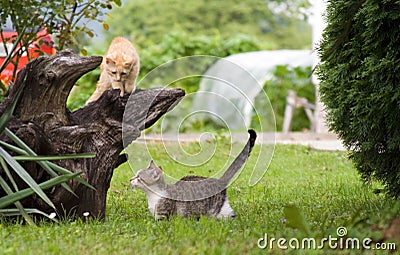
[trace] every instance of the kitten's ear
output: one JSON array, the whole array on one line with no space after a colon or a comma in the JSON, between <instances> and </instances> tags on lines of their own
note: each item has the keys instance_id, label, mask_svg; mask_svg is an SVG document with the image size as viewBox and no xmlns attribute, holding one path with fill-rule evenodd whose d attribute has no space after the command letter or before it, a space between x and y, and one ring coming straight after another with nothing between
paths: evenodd
<instances>
[{"instance_id":1,"label":"kitten's ear","mask_svg":"<svg viewBox=\"0 0 400 255\"><path fill-rule=\"evenodd\" d=\"M124 64L125 65L129 65L129 66L133 63L134 59L134 58L128 55L124 55L124 61L125 59Z\"/></svg>"},{"instance_id":2,"label":"kitten's ear","mask_svg":"<svg viewBox=\"0 0 400 255\"><path fill-rule=\"evenodd\" d=\"M149 164L148 168L156 168L157 166L155 164L153 160L151 160Z\"/></svg>"},{"instance_id":3,"label":"kitten's ear","mask_svg":"<svg viewBox=\"0 0 400 255\"><path fill-rule=\"evenodd\" d=\"M133 61L133 60L129 61L124 62L124 66L126 67L130 67L132 65Z\"/></svg>"},{"instance_id":4,"label":"kitten's ear","mask_svg":"<svg viewBox=\"0 0 400 255\"><path fill-rule=\"evenodd\" d=\"M160 166L157 167L162 171L163 171L162 167Z\"/></svg>"},{"instance_id":5,"label":"kitten's ear","mask_svg":"<svg viewBox=\"0 0 400 255\"><path fill-rule=\"evenodd\" d=\"M153 177L156 181L157 180L162 176L162 170L161 172L159 168L155 168L153 172Z\"/></svg>"},{"instance_id":6,"label":"kitten's ear","mask_svg":"<svg viewBox=\"0 0 400 255\"><path fill-rule=\"evenodd\" d=\"M106 64L115 64L115 61L109 56L107 56L106 59Z\"/></svg>"}]
</instances>

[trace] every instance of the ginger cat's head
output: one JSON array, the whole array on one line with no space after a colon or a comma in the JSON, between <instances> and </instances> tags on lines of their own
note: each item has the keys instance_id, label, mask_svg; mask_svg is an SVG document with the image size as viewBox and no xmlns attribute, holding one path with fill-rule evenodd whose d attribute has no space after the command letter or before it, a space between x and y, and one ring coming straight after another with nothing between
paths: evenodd
<instances>
[{"instance_id":1,"label":"ginger cat's head","mask_svg":"<svg viewBox=\"0 0 400 255\"><path fill-rule=\"evenodd\" d=\"M104 67L109 76L116 82L124 82L133 68L137 61L130 56L129 56L125 54L119 54L115 55L110 55L106 56L105 63L105 67Z\"/></svg>"}]
</instances>

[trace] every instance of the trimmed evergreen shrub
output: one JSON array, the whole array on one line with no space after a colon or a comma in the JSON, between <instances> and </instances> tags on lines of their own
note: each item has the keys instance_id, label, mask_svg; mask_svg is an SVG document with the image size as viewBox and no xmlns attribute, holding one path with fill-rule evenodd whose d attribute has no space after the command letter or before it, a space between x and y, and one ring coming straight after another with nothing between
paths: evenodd
<instances>
[{"instance_id":1,"label":"trimmed evergreen shrub","mask_svg":"<svg viewBox=\"0 0 400 255\"><path fill-rule=\"evenodd\" d=\"M369 1L359 0L331 0L328 5L327 16L328 24L323 36L319 51L322 62L318 69L318 74L321 80L320 88L321 100L325 103L331 130L336 132L350 151L350 156L365 181L378 180L382 182L391 196L400 198L400 1L390 0L373 0Z\"/></svg>"}]
</instances>

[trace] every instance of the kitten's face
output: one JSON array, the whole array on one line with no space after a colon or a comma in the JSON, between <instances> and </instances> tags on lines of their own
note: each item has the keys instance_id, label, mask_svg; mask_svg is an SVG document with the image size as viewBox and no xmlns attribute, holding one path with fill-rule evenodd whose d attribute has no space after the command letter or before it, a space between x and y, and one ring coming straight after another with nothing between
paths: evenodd
<instances>
[{"instance_id":1,"label":"kitten's face","mask_svg":"<svg viewBox=\"0 0 400 255\"><path fill-rule=\"evenodd\" d=\"M121 54L117 55L110 55L106 57L106 62L105 60L106 65L105 67L108 74L115 82L121 82L125 81L131 71L133 66L135 63L134 59L124 54Z\"/></svg>"},{"instance_id":2,"label":"kitten's face","mask_svg":"<svg viewBox=\"0 0 400 255\"><path fill-rule=\"evenodd\" d=\"M130 179L132 188L138 188L143 190L147 190L152 186L158 184L162 179L162 172L161 168L157 167L154 163L155 162L151 161L148 167L144 169L139 170L136 175L132 178Z\"/></svg>"}]
</instances>

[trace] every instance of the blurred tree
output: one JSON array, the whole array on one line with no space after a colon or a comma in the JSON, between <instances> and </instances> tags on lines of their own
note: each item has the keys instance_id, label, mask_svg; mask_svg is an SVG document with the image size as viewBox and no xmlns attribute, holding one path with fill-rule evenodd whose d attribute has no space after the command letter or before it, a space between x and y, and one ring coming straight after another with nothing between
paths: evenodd
<instances>
[{"instance_id":1,"label":"blurred tree","mask_svg":"<svg viewBox=\"0 0 400 255\"><path fill-rule=\"evenodd\" d=\"M106 36L108 41L115 36L127 36L141 48L155 43L159 43L165 34L174 30L184 31L192 35L218 35L224 38L240 33L251 35L261 42L264 48L272 49L281 48L311 48L311 29L306 20L306 11L309 6L308 0L275 0L271 1L251 0L243 1L239 0L221 1L199 0L170 0L166 1L150 0L127 1L121 8L116 9L110 13L110 17L107 21L112 29Z\"/></svg>"},{"instance_id":2,"label":"blurred tree","mask_svg":"<svg viewBox=\"0 0 400 255\"><path fill-rule=\"evenodd\" d=\"M29 60L32 57L28 49L35 48L35 52L43 54L39 45L50 41L40 40L48 34L54 35L56 39L56 48L61 50L65 47L72 47L79 50L85 54L84 48L79 46L78 39L82 33L92 37L94 31L86 26L89 21L96 21L103 24L104 29L108 29L108 24L103 21L104 10L111 10L113 6L112 4L121 5L121 0L92 0L88 1L82 0L71 0L73 1L59 0L42 1L32 0L21 1L7 0L0 0L0 23L1 47L7 56L6 60L1 62L0 73L4 70L10 62L14 65L13 77L10 79L13 80L19 68L18 64L21 56L27 56ZM7 27L12 27L17 34L8 38L2 30ZM0 80L1 89L5 91L7 89ZM10 51L7 44L14 44L14 48ZM38 33L44 30L48 33Z\"/></svg>"},{"instance_id":3,"label":"blurred tree","mask_svg":"<svg viewBox=\"0 0 400 255\"><path fill-rule=\"evenodd\" d=\"M74 0L70 1L62 0L36 1L38 0L15 1L11 0L1 0L0 19L0 33L4 23L5 25L8 20L11 20L13 27L19 34L24 32L23 47L25 41L30 42L37 39L36 36L38 30L45 28L49 34L54 34L57 39L57 45L60 50L67 46L73 46L77 43L76 39L79 32L83 32L92 38L94 31L86 26L89 21L96 21L102 23L104 28L108 30L108 24L105 23L102 17L104 17L104 10L111 10L113 6L112 4L121 5L121 0L104 0L106 1L94 0L87 1L81 0Z\"/></svg>"}]
</instances>

